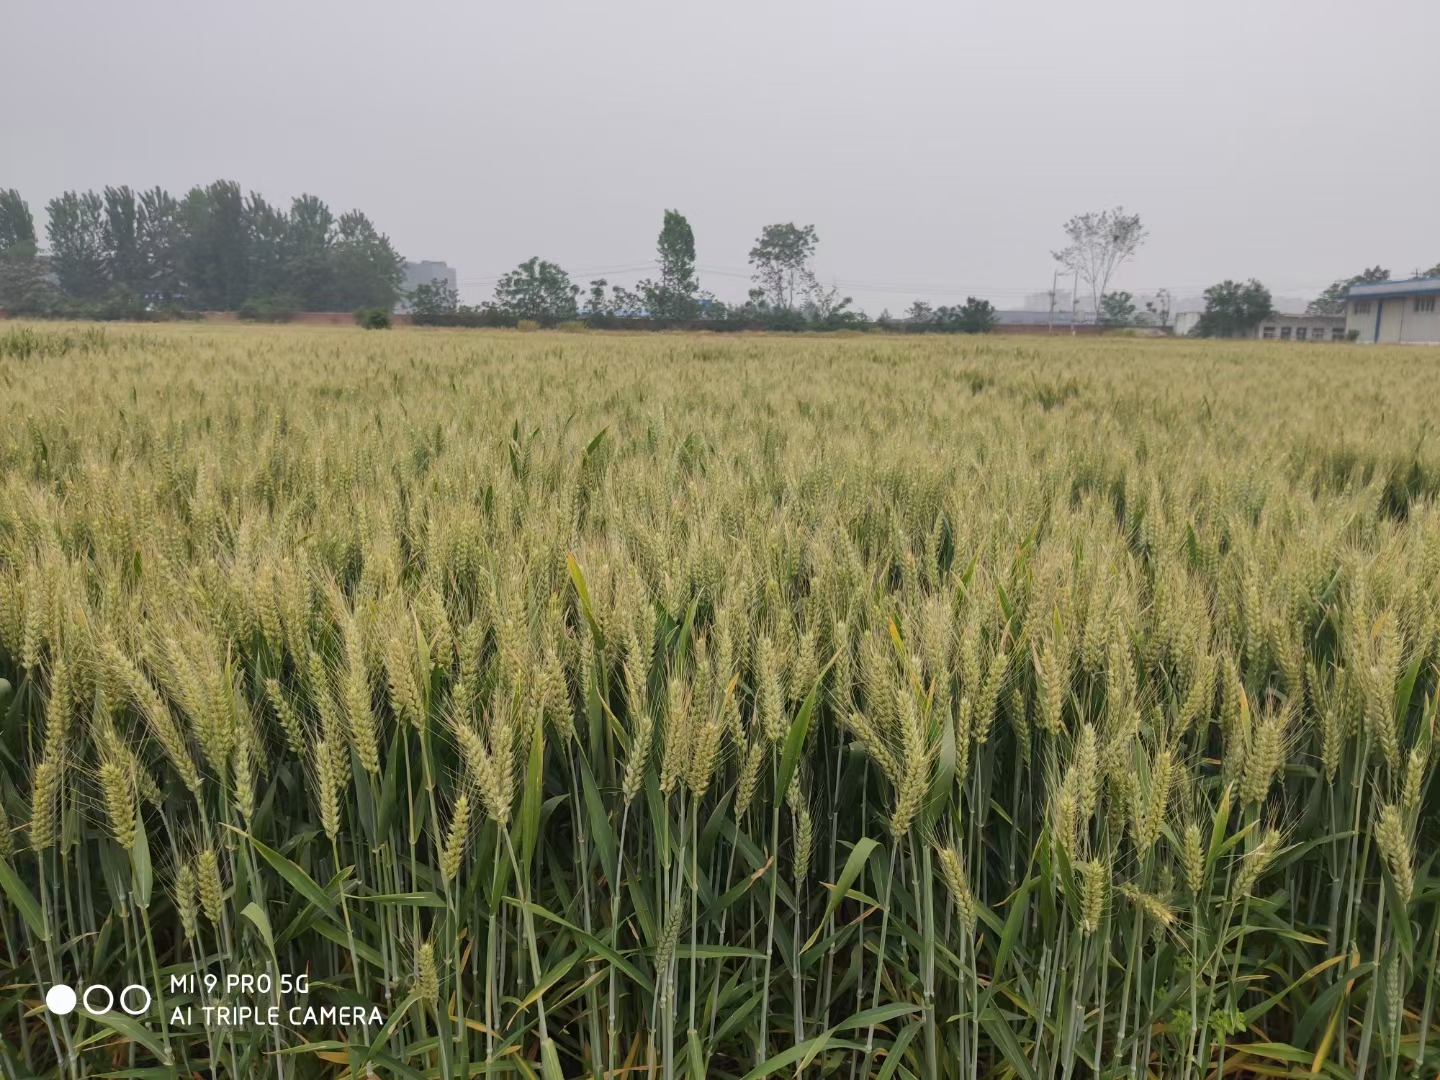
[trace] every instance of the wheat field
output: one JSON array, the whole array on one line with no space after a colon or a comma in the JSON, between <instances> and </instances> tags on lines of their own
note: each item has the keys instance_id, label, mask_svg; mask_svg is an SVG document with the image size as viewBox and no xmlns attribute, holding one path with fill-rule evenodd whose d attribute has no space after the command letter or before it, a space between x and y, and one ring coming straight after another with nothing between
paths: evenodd
<instances>
[{"instance_id":1,"label":"wheat field","mask_svg":"<svg viewBox=\"0 0 1440 1080\"><path fill-rule=\"evenodd\" d=\"M1010 1078L1435 1077L1440 893L1434 733L1440 670L1440 452L1433 437L1436 350L1124 339L645 335L164 326L91 328L8 323L0 325L0 1061L4 1077L659 1077ZM73 1012L45 1004L58 983L84 995Z\"/></svg>"}]
</instances>

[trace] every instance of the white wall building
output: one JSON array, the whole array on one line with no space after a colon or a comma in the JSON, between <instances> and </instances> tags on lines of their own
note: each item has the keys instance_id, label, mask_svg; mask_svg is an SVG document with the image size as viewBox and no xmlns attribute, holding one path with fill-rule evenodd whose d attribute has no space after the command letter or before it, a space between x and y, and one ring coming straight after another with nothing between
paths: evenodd
<instances>
[{"instance_id":1,"label":"white wall building","mask_svg":"<svg viewBox=\"0 0 1440 1080\"><path fill-rule=\"evenodd\" d=\"M1276 311L1246 332L1237 336L1265 340L1326 342L1346 340L1346 318L1342 316L1317 316L1286 313ZM1201 320L1203 311L1185 311L1176 315L1173 321L1174 335L1186 336L1192 332Z\"/></svg>"},{"instance_id":2,"label":"white wall building","mask_svg":"<svg viewBox=\"0 0 1440 1080\"><path fill-rule=\"evenodd\" d=\"M1199 322L1203 312L1191 310L1179 312L1175 314L1172 321L1174 336L1186 336L1190 334Z\"/></svg>"},{"instance_id":3,"label":"white wall building","mask_svg":"<svg viewBox=\"0 0 1440 1080\"><path fill-rule=\"evenodd\" d=\"M1273 312L1270 316L1260 322L1253 333L1248 336L1264 340L1327 342L1337 342L1346 340L1346 318L1342 316L1291 314Z\"/></svg>"},{"instance_id":4,"label":"white wall building","mask_svg":"<svg viewBox=\"0 0 1440 1080\"><path fill-rule=\"evenodd\" d=\"M1357 341L1371 343L1440 344L1440 277L1433 277L1352 285L1348 293L1346 308L1346 330L1357 334Z\"/></svg>"}]
</instances>

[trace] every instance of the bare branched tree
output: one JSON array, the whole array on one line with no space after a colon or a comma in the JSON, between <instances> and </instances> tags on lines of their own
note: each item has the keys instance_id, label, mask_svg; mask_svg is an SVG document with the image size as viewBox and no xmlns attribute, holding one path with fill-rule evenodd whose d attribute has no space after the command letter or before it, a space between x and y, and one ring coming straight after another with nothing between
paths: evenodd
<instances>
[{"instance_id":1,"label":"bare branched tree","mask_svg":"<svg viewBox=\"0 0 1440 1080\"><path fill-rule=\"evenodd\" d=\"M1116 270L1134 255L1148 235L1138 215L1126 215L1121 206L1113 209L1076 215L1065 224L1064 230L1070 242L1064 249L1051 253L1058 263L1079 276L1091 290L1094 312L1102 311L1102 299Z\"/></svg>"},{"instance_id":2,"label":"bare branched tree","mask_svg":"<svg viewBox=\"0 0 1440 1080\"><path fill-rule=\"evenodd\" d=\"M775 310L793 310L798 299L804 295L810 261L818 244L818 238L813 225L798 227L792 223L766 225L750 253L749 260L754 269L752 277L764 294L764 298Z\"/></svg>"}]
</instances>

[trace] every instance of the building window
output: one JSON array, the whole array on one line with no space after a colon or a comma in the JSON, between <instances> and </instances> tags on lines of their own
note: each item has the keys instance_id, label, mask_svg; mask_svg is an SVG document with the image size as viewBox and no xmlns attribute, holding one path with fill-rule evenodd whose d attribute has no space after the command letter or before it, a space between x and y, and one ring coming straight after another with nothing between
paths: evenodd
<instances>
[{"instance_id":1,"label":"building window","mask_svg":"<svg viewBox=\"0 0 1440 1080\"><path fill-rule=\"evenodd\" d=\"M1288 326L1280 327L1280 340L1290 340L1291 336L1292 328Z\"/></svg>"},{"instance_id":2,"label":"building window","mask_svg":"<svg viewBox=\"0 0 1440 1080\"><path fill-rule=\"evenodd\" d=\"M1416 297L1414 300L1414 311L1418 313L1433 313L1436 309L1436 298L1432 296L1428 297Z\"/></svg>"},{"instance_id":3,"label":"building window","mask_svg":"<svg viewBox=\"0 0 1440 1080\"><path fill-rule=\"evenodd\" d=\"M1354 302L1354 314L1359 315L1369 314L1371 310L1371 303L1367 300L1358 300Z\"/></svg>"},{"instance_id":4,"label":"building window","mask_svg":"<svg viewBox=\"0 0 1440 1080\"><path fill-rule=\"evenodd\" d=\"M1308 335L1308 329L1304 326L1295 328L1295 339L1301 341L1306 340Z\"/></svg>"},{"instance_id":5,"label":"building window","mask_svg":"<svg viewBox=\"0 0 1440 1080\"><path fill-rule=\"evenodd\" d=\"M1334 342L1344 341L1346 337L1346 332L1344 328L1340 327L1334 327L1331 332L1331 340Z\"/></svg>"},{"instance_id":6,"label":"building window","mask_svg":"<svg viewBox=\"0 0 1440 1080\"><path fill-rule=\"evenodd\" d=\"M1262 329L1262 339L1274 339L1275 335L1275 327L1266 325Z\"/></svg>"}]
</instances>

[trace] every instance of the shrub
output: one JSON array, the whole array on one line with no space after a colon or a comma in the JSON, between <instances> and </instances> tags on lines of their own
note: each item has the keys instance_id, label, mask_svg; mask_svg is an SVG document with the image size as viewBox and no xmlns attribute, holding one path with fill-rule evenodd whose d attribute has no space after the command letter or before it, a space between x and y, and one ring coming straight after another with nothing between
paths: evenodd
<instances>
[{"instance_id":1,"label":"shrub","mask_svg":"<svg viewBox=\"0 0 1440 1080\"><path fill-rule=\"evenodd\" d=\"M118 285L113 287L97 302L90 308L90 317L102 321L155 321L156 316L148 310L146 303L142 298L124 287Z\"/></svg>"},{"instance_id":2,"label":"shrub","mask_svg":"<svg viewBox=\"0 0 1440 1080\"><path fill-rule=\"evenodd\" d=\"M516 317L487 306L478 308L472 307L462 307L452 313L433 313L417 312L412 315L412 325L424 326L478 328L514 327L518 321Z\"/></svg>"},{"instance_id":3,"label":"shrub","mask_svg":"<svg viewBox=\"0 0 1440 1080\"><path fill-rule=\"evenodd\" d=\"M528 332L540 329L540 323L532 319L520 319L516 324L517 329Z\"/></svg>"},{"instance_id":4,"label":"shrub","mask_svg":"<svg viewBox=\"0 0 1440 1080\"><path fill-rule=\"evenodd\" d=\"M954 332L970 334L987 333L993 329L997 321L993 306L988 301L968 296L965 304L952 307L941 307L936 310L934 322L930 326L941 332Z\"/></svg>"},{"instance_id":5,"label":"shrub","mask_svg":"<svg viewBox=\"0 0 1440 1080\"><path fill-rule=\"evenodd\" d=\"M289 295L272 295L248 299L238 310L237 314L242 320L272 323L284 323L290 321L302 306L302 302L296 297Z\"/></svg>"},{"instance_id":6,"label":"shrub","mask_svg":"<svg viewBox=\"0 0 1440 1080\"><path fill-rule=\"evenodd\" d=\"M389 329L391 325L391 311L382 307L359 308L354 315L356 324L367 330Z\"/></svg>"}]
</instances>

